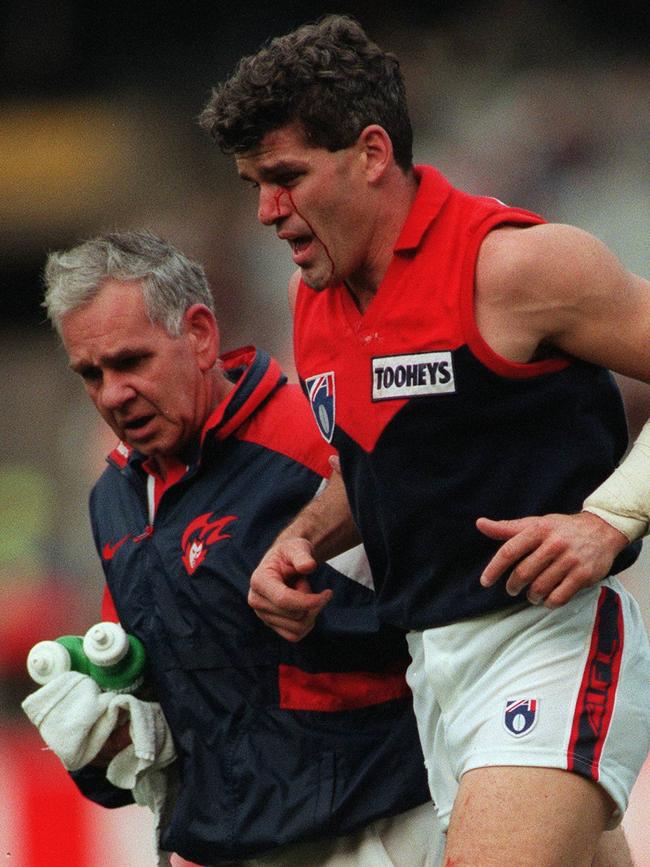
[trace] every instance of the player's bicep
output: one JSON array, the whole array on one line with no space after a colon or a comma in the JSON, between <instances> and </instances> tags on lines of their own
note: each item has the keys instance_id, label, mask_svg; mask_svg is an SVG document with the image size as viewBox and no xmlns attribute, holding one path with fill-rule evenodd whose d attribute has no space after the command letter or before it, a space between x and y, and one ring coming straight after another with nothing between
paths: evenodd
<instances>
[{"instance_id":1,"label":"player's bicep","mask_svg":"<svg viewBox=\"0 0 650 867\"><path fill-rule=\"evenodd\" d=\"M578 358L596 363L633 378L650 381L650 355L647 351L650 334L650 282L628 271L610 250L594 238L587 235L584 245L565 257L566 271L555 288L555 304L560 313L549 340L553 345Z\"/></svg>"},{"instance_id":2,"label":"player's bicep","mask_svg":"<svg viewBox=\"0 0 650 867\"><path fill-rule=\"evenodd\" d=\"M650 333L650 282L628 271L610 249L591 234L573 226L554 224L543 224L521 230L502 234L497 249L497 281L492 271L492 279L515 312L516 322L537 346L547 346L638 379L650 381L650 355L646 352Z\"/></svg>"}]
</instances>

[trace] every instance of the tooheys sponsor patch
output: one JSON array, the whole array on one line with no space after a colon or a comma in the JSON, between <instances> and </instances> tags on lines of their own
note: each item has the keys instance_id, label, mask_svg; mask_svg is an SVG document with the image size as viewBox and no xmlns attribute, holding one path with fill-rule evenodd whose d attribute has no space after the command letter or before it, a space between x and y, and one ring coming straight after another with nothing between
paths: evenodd
<instances>
[{"instance_id":1,"label":"tooheys sponsor patch","mask_svg":"<svg viewBox=\"0 0 650 867\"><path fill-rule=\"evenodd\" d=\"M428 352L405 355L374 357L372 361L373 384L372 389L372 399L376 401L389 399L413 397L455 392L455 385L451 351Z\"/></svg>"}]
</instances>

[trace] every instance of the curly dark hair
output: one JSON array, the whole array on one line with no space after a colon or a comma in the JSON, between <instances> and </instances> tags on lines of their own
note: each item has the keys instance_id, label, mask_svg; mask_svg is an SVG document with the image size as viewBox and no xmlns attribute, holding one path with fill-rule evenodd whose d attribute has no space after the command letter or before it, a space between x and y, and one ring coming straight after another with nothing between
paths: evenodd
<instances>
[{"instance_id":1,"label":"curly dark hair","mask_svg":"<svg viewBox=\"0 0 650 867\"><path fill-rule=\"evenodd\" d=\"M407 107L405 89L397 57L381 49L369 39L357 21L347 15L328 15L313 24L304 25L286 35L275 38L253 55L242 58L232 76L213 89L211 97L199 118L200 125L209 132L222 151L227 154L242 154L254 149L267 133L293 122L301 124L309 144L334 151L351 146L369 123L381 125L391 137L396 162L406 172L412 165L412 130Z\"/></svg>"}]
</instances>

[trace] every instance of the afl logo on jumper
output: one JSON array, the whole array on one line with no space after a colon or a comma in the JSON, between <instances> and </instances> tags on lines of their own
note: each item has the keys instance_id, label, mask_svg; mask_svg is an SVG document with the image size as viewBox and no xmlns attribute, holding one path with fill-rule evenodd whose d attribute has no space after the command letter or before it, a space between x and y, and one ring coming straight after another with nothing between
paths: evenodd
<instances>
[{"instance_id":1,"label":"afl logo on jumper","mask_svg":"<svg viewBox=\"0 0 650 867\"><path fill-rule=\"evenodd\" d=\"M205 513L192 521L188 526L183 534L181 542L182 552L182 561L188 574L192 575L206 557L209 547L217 541L230 538L230 535L222 532L226 525L235 520L236 516L227 516L210 521L214 513Z\"/></svg>"},{"instance_id":2,"label":"afl logo on jumper","mask_svg":"<svg viewBox=\"0 0 650 867\"><path fill-rule=\"evenodd\" d=\"M372 397L373 401L423 396L455 392L455 385L451 351L442 351L378 357L372 358Z\"/></svg>"},{"instance_id":3,"label":"afl logo on jumper","mask_svg":"<svg viewBox=\"0 0 650 867\"><path fill-rule=\"evenodd\" d=\"M515 737L520 737L526 734L532 730L537 720L538 712L538 699L507 700L503 719L506 730Z\"/></svg>"},{"instance_id":4,"label":"afl logo on jumper","mask_svg":"<svg viewBox=\"0 0 650 867\"><path fill-rule=\"evenodd\" d=\"M319 374L304 379L308 396L315 419L321 433L327 442L331 442L333 437L335 422L335 389L334 372L330 372Z\"/></svg>"}]
</instances>

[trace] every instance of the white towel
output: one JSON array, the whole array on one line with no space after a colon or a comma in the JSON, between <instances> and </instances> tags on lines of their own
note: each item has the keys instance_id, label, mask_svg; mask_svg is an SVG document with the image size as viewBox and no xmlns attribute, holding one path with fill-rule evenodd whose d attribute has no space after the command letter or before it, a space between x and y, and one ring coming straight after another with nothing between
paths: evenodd
<instances>
[{"instance_id":1,"label":"white towel","mask_svg":"<svg viewBox=\"0 0 650 867\"><path fill-rule=\"evenodd\" d=\"M114 757L106 771L107 779L117 787L132 790L136 803L148 807L154 815L159 867L170 865L169 855L159 848L159 839L171 806L172 794L168 786L167 772L163 770L173 762L176 755L170 730L159 703L143 701L130 694L103 692L91 677L70 670L58 676L27 697L22 704L23 709L44 740L68 770L79 770L96 757L116 725L121 711L128 715L131 744Z\"/></svg>"}]
</instances>

